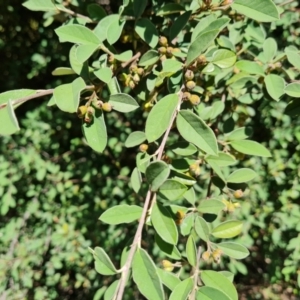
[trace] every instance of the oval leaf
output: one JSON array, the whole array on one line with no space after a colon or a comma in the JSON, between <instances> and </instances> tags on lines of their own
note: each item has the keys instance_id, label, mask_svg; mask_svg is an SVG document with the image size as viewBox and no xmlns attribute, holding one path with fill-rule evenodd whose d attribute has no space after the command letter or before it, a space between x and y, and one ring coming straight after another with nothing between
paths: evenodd
<instances>
[{"instance_id":1,"label":"oval leaf","mask_svg":"<svg viewBox=\"0 0 300 300\"><path fill-rule=\"evenodd\" d=\"M268 93L274 100L279 101L281 96L284 94L285 90L285 82L283 78L281 76L273 74L268 74L265 78L264 80L266 87Z\"/></svg>"},{"instance_id":2,"label":"oval leaf","mask_svg":"<svg viewBox=\"0 0 300 300\"><path fill-rule=\"evenodd\" d=\"M95 267L96 271L102 275L113 275L117 273L117 271L115 267L111 261L109 257L103 249L97 246L93 252L93 254L95 261Z\"/></svg>"},{"instance_id":3,"label":"oval leaf","mask_svg":"<svg viewBox=\"0 0 300 300\"><path fill-rule=\"evenodd\" d=\"M188 297L193 288L193 279L190 277L189 277L178 284L170 295L169 300L186 300Z\"/></svg>"},{"instance_id":4,"label":"oval leaf","mask_svg":"<svg viewBox=\"0 0 300 300\"><path fill-rule=\"evenodd\" d=\"M175 180L171 179L167 180L166 180L159 189L159 195L166 199L170 201L174 201L179 199L183 197L183 194L187 191L187 187L183 184Z\"/></svg>"},{"instance_id":5,"label":"oval leaf","mask_svg":"<svg viewBox=\"0 0 300 300\"><path fill-rule=\"evenodd\" d=\"M234 237L238 235L242 232L242 228L243 224L241 221L235 220L231 220L222 223L218 225L213 229L211 233L214 237L221 238L230 238Z\"/></svg>"},{"instance_id":6,"label":"oval leaf","mask_svg":"<svg viewBox=\"0 0 300 300\"><path fill-rule=\"evenodd\" d=\"M197 209L197 210L202 213L215 214L217 214L225 208L225 204L222 201L214 199L210 199L208 200L202 200L201 199L200 204Z\"/></svg>"},{"instance_id":7,"label":"oval leaf","mask_svg":"<svg viewBox=\"0 0 300 300\"><path fill-rule=\"evenodd\" d=\"M239 152L250 155L252 155L264 157L270 157L272 156L268 149L262 145L257 142L249 140L234 140L236 141L231 141L230 144L233 148Z\"/></svg>"},{"instance_id":8,"label":"oval leaf","mask_svg":"<svg viewBox=\"0 0 300 300\"><path fill-rule=\"evenodd\" d=\"M227 300L233 300L228 297L228 296L218 289L206 286L202 287L201 286L197 292L197 300L214 300L218 299Z\"/></svg>"},{"instance_id":9,"label":"oval leaf","mask_svg":"<svg viewBox=\"0 0 300 300\"><path fill-rule=\"evenodd\" d=\"M159 39L157 30L155 26L150 20L145 18L142 18L137 20L135 28L136 33L152 48L155 48L158 42L158 38Z\"/></svg>"},{"instance_id":10,"label":"oval leaf","mask_svg":"<svg viewBox=\"0 0 300 300\"><path fill-rule=\"evenodd\" d=\"M114 110L121 112L126 113L133 111L139 107L138 103L129 95L127 94L120 93L118 94L110 95L109 102L112 106Z\"/></svg>"},{"instance_id":11,"label":"oval leaf","mask_svg":"<svg viewBox=\"0 0 300 300\"><path fill-rule=\"evenodd\" d=\"M218 151L218 147L216 138L214 133L211 128L207 126L205 122L190 111L185 110L181 110L178 115L176 121L178 130L183 138L189 142L193 143L200 149L205 152L209 154L217 155Z\"/></svg>"},{"instance_id":12,"label":"oval leaf","mask_svg":"<svg viewBox=\"0 0 300 300\"><path fill-rule=\"evenodd\" d=\"M166 287L172 291L173 291L176 286L181 282L179 278L174 274L170 272L157 268L157 272L161 281Z\"/></svg>"},{"instance_id":13,"label":"oval leaf","mask_svg":"<svg viewBox=\"0 0 300 300\"><path fill-rule=\"evenodd\" d=\"M127 138L125 142L125 147L129 148L134 147L141 144L142 143L146 140L146 136L144 132L140 131L134 131L136 132L132 132Z\"/></svg>"},{"instance_id":14,"label":"oval leaf","mask_svg":"<svg viewBox=\"0 0 300 300\"><path fill-rule=\"evenodd\" d=\"M242 183L250 181L256 177L257 175L258 174L254 171L250 169L246 168L242 168L242 169L237 170L230 174L227 178L227 182L232 183Z\"/></svg>"},{"instance_id":15,"label":"oval leaf","mask_svg":"<svg viewBox=\"0 0 300 300\"><path fill-rule=\"evenodd\" d=\"M160 186L165 182L168 177L170 173L170 169L168 165L164 162L160 161L155 161L157 162L152 162L147 168L145 173L147 181L150 185L152 191L157 191Z\"/></svg>"},{"instance_id":16,"label":"oval leaf","mask_svg":"<svg viewBox=\"0 0 300 300\"><path fill-rule=\"evenodd\" d=\"M191 266L195 267L197 263L197 252L195 243L194 239L192 235L191 234L188 238L186 245L186 254L188 261Z\"/></svg>"},{"instance_id":17,"label":"oval leaf","mask_svg":"<svg viewBox=\"0 0 300 300\"><path fill-rule=\"evenodd\" d=\"M207 223L202 217L198 216L197 216L195 220L195 230L198 236L203 240L207 242L208 240L209 242L209 237L210 231L209 227Z\"/></svg>"},{"instance_id":18,"label":"oval leaf","mask_svg":"<svg viewBox=\"0 0 300 300\"><path fill-rule=\"evenodd\" d=\"M249 250L244 246L240 244L232 242L223 242L225 243L221 243L217 244L217 247L222 250L223 253L232 258L237 259L243 259L249 256Z\"/></svg>"}]
</instances>

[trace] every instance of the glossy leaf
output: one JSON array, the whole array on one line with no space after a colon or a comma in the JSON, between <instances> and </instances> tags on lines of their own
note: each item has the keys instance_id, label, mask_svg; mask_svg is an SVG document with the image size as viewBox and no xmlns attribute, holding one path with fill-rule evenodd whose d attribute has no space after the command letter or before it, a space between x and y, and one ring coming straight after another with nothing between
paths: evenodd
<instances>
[{"instance_id":1,"label":"glossy leaf","mask_svg":"<svg viewBox=\"0 0 300 300\"><path fill-rule=\"evenodd\" d=\"M98 38L90 29L81 25L72 24L70 25L64 25L56 29L55 31L59 38L60 42L68 42L80 44L94 44L99 45L101 41Z\"/></svg>"},{"instance_id":2,"label":"glossy leaf","mask_svg":"<svg viewBox=\"0 0 300 300\"><path fill-rule=\"evenodd\" d=\"M176 286L181 282L179 278L174 274L170 272L157 268L157 272L160 279L163 284L164 285L169 289L172 291L173 291Z\"/></svg>"},{"instance_id":3,"label":"glossy leaf","mask_svg":"<svg viewBox=\"0 0 300 300\"><path fill-rule=\"evenodd\" d=\"M213 214L217 214L222 211L225 207L225 205L222 201L214 199L209 199L207 200L201 200L197 210L202 213Z\"/></svg>"},{"instance_id":4,"label":"glossy leaf","mask_svg":"<svg viewBox=\"0 0 300 300\"><path fill-rule=\"evenodd\" d=\"M159 189L159 195L166 199L170 201L174 201L179 199L183 197L183 194L187 191L187 187L183 184L175 180L171 179L169 179L164 182Z\"/></svg>"},{"instance_id":5,"label":"glossy leaf","mask_svg":"<svg viewBox=\"0 0 300 300\"><path fill-rule=\"evenodd\" d=\"M165 182L168 177L170 173L170 169L168 165L165 162L161 161L157 161L150 163L150 164L147 168L145 173L147 181L148 182L150 186L152 191L157 191L161 185Z\"/></svg>"},{"instance_id":6,"label":"glossy leaf","mask_svg":"<svg viewBox=\"0 0 300 300\"><path fill-rule=\"evenodd\" d=\"M239 169L230 174L227 178L227 182L232 183L242 183L250 181L256 177L257 175L257 173L251 169L246 168L242 168L240 169Z\"/></svg>"},{"instance_id":7,"label":"glossy leaf","mask_svg":"<svg viewBox=\"0 0 300 300\"><path fill-rule=\"evenodd\" d=\"M230 145L236 150L241 153L258 156L265 157L270 157L272 156L269 150L265 147L257 142L249 140L234 140L230 142Z\"/></svg>"},{"instance_id":8,"label":"glossy leaf","mask_svg":"<svg viewBox=\"0 0 300 300\"><path fill-rule=\"evenodd\" d=\"M93 252L93 254L95 261L95 268L98 273L102 275L112 275L116 274L117 271L106 252L102 248L98 247L96 247Z\"/></svg>"},{"instance_id":9,"label":"glossy leaf","mask_svg":"<svg viewBox=\"0 0 300 300\"><path fill-rule=\"evenodd\" d=\"M271 0L254 0L250 1L246 0L235 0L232 5L231 7L239 13L243 14L248 17L261 22L270 22L274 21L279 20L279 14L277 9L273 1Z\"/></svg>"},{"instance_id":10,"label":"glossy leaf","mask_svg":"<svg viewBox=\"0 0 300 300\"><path fill-rule=\"evenodd\" d=\"M230 238L234 237L238 235L242 232L243 223L241 221L235 220L231 220L222 223L218 225L213 229L211 233L214 237L219 238Z\"/></svg>"},{"instance_id":11,"label":"glossy leaf","mask_svg":"<svg viewBox=\"0 0 300 300\"><path fill-rule=\"evenodd\" d=\"M130 96L130 95L122 93L118 93L118 94L111 95L109 99L109 102L112 106L114 111L115 110L120 112L127 113L136 110L139 106L135 99Z\"/></svg>"},{"instance_id":12,"label":"glossy leaf","mask_svg":"<svg viewBox=\"0 0 300 300\"><path fill-rule=\"evenodd\" d=\"M17 118L16 117L12 103L12 99L11 101L10 99L5 107L0 109L0 136L3 135L10 135L15 133L20 130Z\"/></svg>"},{"instance_id":13,"label":"glossy leaf","mask_svg":"<svg viewBox=\"0 0 300 300\"><path fill-rule=\"evenodd\" d=\"M151 300L164 300L164 295L161 281L157 273L157 269L155 265L150 257L146 251L142 249L137 249L137 250L134 256L132 267L132 273L133 279L142 295L146 297L146 299Z\"/></svg>"},{"instance_id":14,"label":"glossy leaf","mask_svg":"<svg viewBox=\"0 0 300 300\"><path fill-rule=\"evenodd\" d=\"M146 136L144 132L140 131L135 131L131 133L130 134L127 138L125 142L125 147L129 148L137 146L144 142L146 140Z\"/></svg>"},{"instance_id":15,"label":"glossy leaf","mask_svg":"<svg viewBox=\"0 0 300 300\"><path fill-rule=\"evenodd\" d=\"M157 30L155 26L150 20L145 18L140 18L142 19L138 19L135 26L135 30L138 35L152 48L155 48L158 42L158 34Z\"/></svg>"},{"instance_id":16,"label":"glossy leaf","mask_svg":"<svg viewBox=\"0 0 300 300\"><path fill-rule=\"evenodd\" d=\"M140 218L142 214L142 208L138 206L134 205L128 205L124 204L122 205L117 205L113 207L108 209L100 216L99 220L103 222L111 225L115 225L125 223L130 223Z\"/></svg>"},{"instance_id":17,"label":"glossy leaf","mask_svg":"<svg viewBox=\"0 0 300 300\"><path fill-rule=\"evenodd\" d=\"M93 118L93 122L89 124L90 123L83 123L82 128L83 132L88 144L94 151L102 153L105 148L107 143L107 136L106 127L103 114L98 114Z\"/></svg>"},{"instance_id":18,"label":"glossy leaf","mask_svg":"<svg viewBox=\"0 0 300 300\"><path fill-rule=\"evenodd\" d=\"M266 87L268 93L274 100L279 101L281 96L285 93L285 82L283 78L281 76L273 74L268 74L265 78L264 80Z\"/></svg>"},{"instance_id":19,"label":"glossy leaf","mask_svg":"<svg viewBox=\"0 0 300 300\"><path fill-rule=\"evenodd\" d=\"M188 297L193 288L193 279L190 277L189 277L178 284L174 289L169 298L169 300L186 300Z\"/></svg>"},{"instance_id":20,"label":"glossy leaf","mask_svg":"<svg viewBox=\"0 0 300 300\"><path fill-rule=\"evenodd\" d=\"M86 86L85 83L81 77L76 78L73 82L69 84L65 84L61 85L54 89L54 91L53 95L55 98L55 102L58 107L63 111L71 113L76 112L77 112L78 107L79 103L80 93Z\"/></svg>"},{"instance_id":21,"label":"glossy leaf","mask_svg":"<svg viewBox=\"0 0 300 300\"><path fill-rule=\"evenodd\" d=\"M243 259L249 256L249 250L244 246L240 244L232 242L225 242L217 244L217 247L222 250L223 253L228 256L235 259Z\"/></svg>"},{"instance_id":22,"label":"glossy leaf","mask_svg":"<svg viewBox=\"0 0 300 300\"><path fill-rule=\"evenodd\" d=\"M181 110L178 115L176 121L178 130L183 138L189 142L193 143L200 149L208 154L218 155L218 148L216 138L212 129L207 126L205 122L190 111L185 110Z\"/></svg>"},{"instance_id":23,"label":"glossy leaf","mask_svg":"<svg viewBox=\"0 0 300 300\"><path fill-rule=\"evenodd\" d=\"M197 234L200 238L206 242L210 241L209 240L209 237L210 231L209 227L207 223L202 217L198 216L196 216L195 221L195 230Z\"/></svg>"},{"instance_id":24,"label":"glossy leaf","mask_svg":"<svg viewBox=\"0 0 300 300\"><path fill-rule=\"evenodd\" d=\"M226 295L229 299L234 300L238 300L238 295L235 287L229 279L220 273L210 270L206 270L208 271L202 271L201 274L201 279L202 281L205 285L206 286L218 289Z\"/></svg>"},{"instance_id":25,"label":"glossy leaf","mask_svg":"<svg viewBox=\"0 0 300 300\"><path fill-rule=\"evenodd\" d=\"M160 138L170 125L171 120L174 114L178 104L178 95L174 94L171 94L164 97L152 108L146 121L146 126L145 131L148 142L150 143Z\"/></svg>"},{"instance_id":26,"label":"glossy leaf","mask_svg":"<svg viewBox=\"0 0 300 300\"><path fill-rule=\"evenodd\" d=\"M188 261L191 266L195 267L197 263L197 252L195 243L194 239L192 235L191 234L188 238L186 245L186 254Z\"/></svg>"},{"instance_id":27,"label":"glossy leaf","mask_svg":"<svg viewBox=\"0 0 300 300\"><path fill-rule=\"evenodd\" d=\"M178 241L178 233L176 225L168 209L157 203L153 206L151 213L151 221L154 228L158 235L166 242L172 245L176 245Z\"/></svg>"}]
</instances>

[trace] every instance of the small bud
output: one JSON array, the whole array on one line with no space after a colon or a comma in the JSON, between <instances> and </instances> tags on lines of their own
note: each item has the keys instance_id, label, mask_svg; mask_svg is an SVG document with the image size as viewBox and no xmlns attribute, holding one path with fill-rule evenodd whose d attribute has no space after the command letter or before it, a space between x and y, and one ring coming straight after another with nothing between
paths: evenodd
<instances>
[{"instance_id":1,"label":"small bud","mask_svg":"<svg viewBox=\"0 0 300 300\"><path fill-rule=\"evenodd\" d=\"M137 73L135 74L134 75L132 78L134 82L134 83L138 84L140 81L140 77Z\"/></svg>"},{"instance_id":2,"label":"small bud","mask_svg":"<svg viewBox=\"0 0 300 300\"><path fill-rule=\"evenodd\" d=\"M189 100L189 99L191 95L189 92L184 92L182 97L183 101L185 101Z\"/></svg>"},{"instance_id":3,"label":"small bud","mask_svg":"<svg viewBox=\"0 0 300 300\"><path fill-rule=\"evenodd\" d=\"M84 122L89 123L91 123L93 118L93 116L88 114L85 114Z\"/></svg>"},{"instance_id":4,"label":"small bud","mask_svg":"<svg viewBox=\"0 0 300 300\"><path fill-rule=\"evenodd\" d=\"M189 99L190 103L195 106L199 105L201 101L199 96L195 94L192 94Z\"/></svg>"},{"instance_id":5,"label":"small bud","mask_svg":"<svg viewBox=\"0 0 300 300\"><path fill-rule=\"evenodd\" d=\"M103 102L100 100L98 100L94 102L93 105L94 105L96 109L101 109Z\"/></svg>"},{"instance_id":6,"label":"small bud","mask_svg":"<svg viewBox=\"0 0 300 300\"><path fill-rule=\"evenodd\" d=\"M166 37L162 36L160 36L159 39L159 45L162 46L167 47L168 45L168 41Z\"/></svg>"},{"instance_id":7,"label":"small bud","mask_svg":"<svg viewBox=\"0 0 300 300\"><path fill-rule=\"evenodd\" d=\"M242 190L240 189L235 191L234 190L233 196L237 199L238 199L242 198L244 194Z\"/></svg>"},{"instance_id":8,"label":"small bud","mask_svg":"<svg viewBox=\"0 0 300 300\"><path fill-rule=\"evenodd\" d=\"M87 106L80 106L77 111L77 114L79 118L83 118L85 115L87 111Z\"/></svg>"},{"instance_id":9,"label":"small bud","mask_svg":"<svg viewBox=\"0 0 300 300\"><path fill-rule=\"evenodd\" d=\"M201 172L201 167L200 169L199 163L196 162L192 164L189 167L189 171L193 176L197 177L199 176Z\"/></svg>"},{"instance_id":10,"label":"small bud","mask_svg":"<svg viewBox=\"0 0 300 300\"><path fill-rule=\"evenodd\" d=\"M236 202L235 204L234 202L234 207L236 208L240 208L241 207L240 203Z\"/></svg>"},{"instance_id":11,"label":"small bud","mask_svg":"<svg viewBox=\"0 0 300 300\"><path fill-rule=\"evenodd\" d=\"M159 53L162 54L166 54L167 52L167 48L165 47L159 47L158 50Z\"/></svg>"},{"instance_id":12,"label":"small bud","mask_svg":"<svg viewBox=\"0 0 300 300\"><path fill-rule=\"evenodd\" d=\"M169 57L172 57L174 55L172 54L174 49L173 47L167 47L166 51L166 55Z\"/></svg>"},{"instance_id":13,"label":"small bud","mask_svg":"<svg viewBox=\"0 0 300 300\"><path fill-rule=\"evenodd\" d=\"M203 260L207 262L210 260L211 254L209 251L205 251L204 253L203 251L202 258Z\"/></svg>"},{"instance_id":14,"label":"small bud","mask_svg":"<svg viewBox=\"0 0 300 300\"><path fill-rule=\"evenodd\" d=\"M144 69L142 68L138 68L137 70L137 74L140 76L142 76L144 73Z\"/></svg>"},{"instance_id":15,"label":"small bud","mask_svg":"<svg viewBox=\"0 0 300 300\"><path fill-rule=\"evenodd\" d=\"M215 263L220 263L221 259L222 251L219 249L217 249L213 251L212 254L213 259Z\"/></svg>"},{"instance_id":16,"label":"small bud","mask_svg":"<svg viewBox=\"0 0 300 300\"><path fill-rule=\"evenodd\" d=\"M176 221L175 221L177 225L180 225L182 222L186 214L181 210L180 210L176 212Z\"/></svg>"},{"instance_id":17,"label":"small bud","mask_svg":"<svg viewBox=\"0 0 300 300\"><path fill-rule=\"evenodd\" d=\"M185 85L188 90L191 90L195 88L196 84L194 81L190 80L191 81L187 81Z\"/></svg>"},{"instance_id":18,"label":"small bud","mask_svg":"<svg viewBox=\"0 0 300 300\"><path fill-rule=\"evenodd\" d=\"M91 116L92 115L96 112L95 111L94 107L90 106L87 108L87 114Z\"/></svg>"},{"instance_id":19,"label":"small bud","mask_svg":"<svg viewBox=\"0 0 300 300\"><path fill-rule=\"evenodd\" d=\"M102 110L106 112L111 112L112 110L112 105L110 103L106 102L102 104Z\"/></svg>"},{"instance_id":20,"label":"small bud","mask_svg":"<svg viewBox=\"0 0 300 300\"><path fill-rule=\"evenodd\" d=\"M130 80L128 86L132 89L136 88L134 87L136 86L134 81L132 80Z\"/></svg>"},{"instance_id":21,"label":"small bud","mask_svg":"<svg viewBox=\"0 0 300 300\"><path fill-rule=\"evenodd\" d=\"M186 80L189 81L193 80L194 76L194 72L190 70L188 70L184 73L186 74L184 75Z\"/></svg>"},{"instance_id":22,"label":"small bud","mask_svg":"<svg viewBox=\"0 0 300 300\"><path fill-rule=\"evenodd\" d=\"M148 145L146 144L142 144L139 146L139 150L142 152L147 152L148 148Z\"/></svg>"},{"instance_id":23,"label":"small bud","mask_svg":"<svg viewBox=\"0 0 300 300\"><path fill-rule=\"evenodd\" d=\"M205 55L200 55L197 60L197 63L200 65L204 65L207 61Z\"/></svg>"},{"instance_id":24,"label":"small bud","mask_svg":"<svg viewBox=\"0 0 300 300\"><path fill-rule=\"evenodd\" d=\"M162 263L161 261L164 270L170 272L174 269L174 267L173 263L167 260L162 260Z\"/></svg>"}]
</instances>

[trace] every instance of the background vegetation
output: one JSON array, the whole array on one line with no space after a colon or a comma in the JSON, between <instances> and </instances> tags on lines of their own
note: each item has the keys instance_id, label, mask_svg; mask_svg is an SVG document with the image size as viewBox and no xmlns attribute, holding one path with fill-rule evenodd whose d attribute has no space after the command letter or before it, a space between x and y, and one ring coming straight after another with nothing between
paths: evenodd
<instances>
[{"instance_id":1,"label":"background vegetation","mask_svg":"<svg viewBox=\"0 0 300 300\"><path fill-rule=\"evenodd\" d=\"M122 250L128 242L128 236L133 236L136 224L125 226L108 226L97 220L107 207L123 203L134 203L137 199L129 185L130 175L135 165L136 148L125 148L124 144L129 133L142 127L142 110L122 115L112 112L107 119L107 124L109 139L107 147L103 154L98 154L86 145L81 132L81 122L75 114L65 114L54 106L48 108L44 98L26 103L16 110L22 130L13 136L0 138L0 299L99 299L103 289L111 284L111 279L100 275L95 271L93 256L88 252L88 247L102 246L114 261L119 261ZM291 97L284 95L278 103L267 97L260 101L237 101L234 119L242 125L251 126L253 130L252 139L264 144L272 153L273 159L246 156L240 165L254 169L260 176L252 181L242 202L241 210L233 213L246 224L239 240L250 249L250 257L241 261L223 259L221 268L225 266L236 275L235 280L242 299L300 299L297 275L300 271L300 145L300 118L284 112ZM72 75L65 77L52 77L51 73L56 67L68 64L69 44L60 44L54 30L69 17L63 14L51 18L47 13L29 11L16 0L5 0L0 2L0 72L2 76L0 83L0 92L22 88L51 88L74 79ZM286 46L293 45L299 49L300 43L299 15L300 7L296 0L284 6L280 22L258 24L248 20L243 26L259 26L264 35L276 39L279 51L283 51ZM74 1L68 1L73 10L86 14L87 6L95 1ZM261 42L258 37L252 37L252 46L247 55L252 55L254 60L261 50ZM140 297L135 287L127 290L126 299ZM110 5L103 5L107 11L117 11L119 4L115 1ZM299 80L299 69L293 67L288 72L293 73L293 80ZM150 238L144 241L144 248L152 244L153 235L150 231ZM153 251L157 261L163 259L157 252ZM132 46L120 44L121 49Z\"/></svg>"}]
</instances>

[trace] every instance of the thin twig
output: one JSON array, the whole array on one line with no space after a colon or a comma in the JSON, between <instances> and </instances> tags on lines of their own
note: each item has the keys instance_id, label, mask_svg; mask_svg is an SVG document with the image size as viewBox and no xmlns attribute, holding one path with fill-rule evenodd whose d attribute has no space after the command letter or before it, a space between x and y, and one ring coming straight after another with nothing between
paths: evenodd
<instances>
[{"instance_id":1,"label":"thin twig","mask_svg":"<svg viewBox=\"0 0 300 300\"><path fill-rule=\"evenodd\" d=\"M199 269L201 254L201 246L199 246L198 249L197 256L196 265L194 269L193 280L194 278L193 284L193 288L191 293L189 297L190 300L194 300L196 299L196 295L198 283Z\"/></svg>"},{"instance_id":2,"label":"thin twig","mask_svg":"<svg viewBox=\"0 0 300 300\"><path fill-rule=\"evenodd\" d=\"M71 10L66 8L62 9L60 9L60 8L56 6L56 7L59 11L64 12L72 16L81 18L85 20L86 22L90 23L94 23L94 21L88 17L81 14L75 12Z\"/></svg>"},{"instance_id":3,"label":"thin twig","mask_svg":"<svg viewBox=\"0 0 300 300\"><path fill-rule=\"evenodd\" d=\"M129 64L136 60L141 56L141 52L137 52L132 58L127 61L122 63L121 66L123 68L127 67Z\"/></svg>"}]
</instances>

